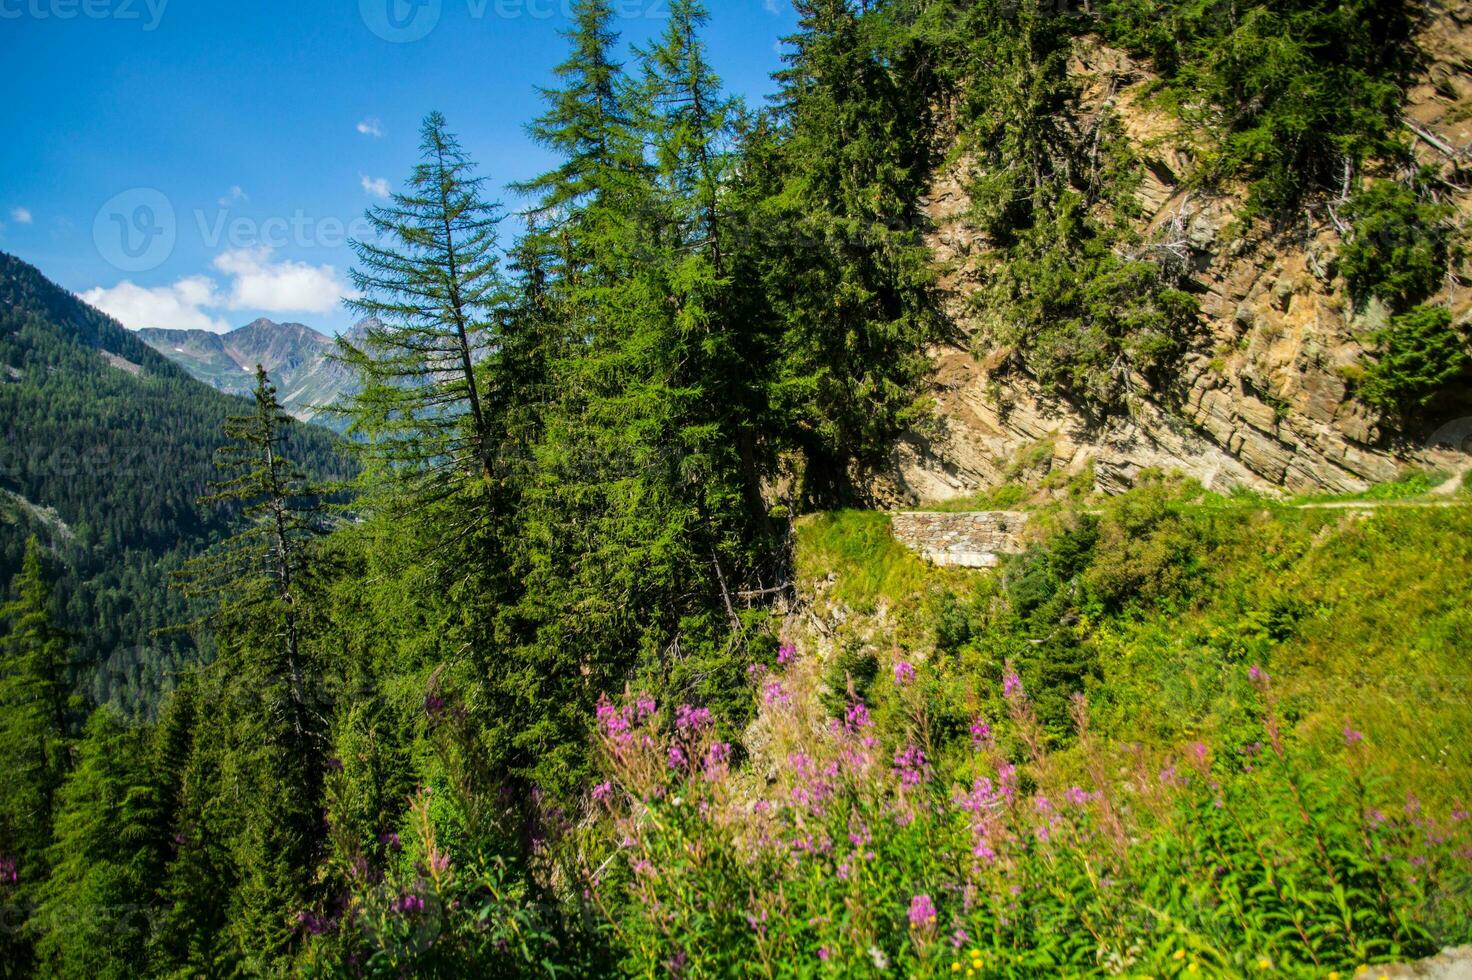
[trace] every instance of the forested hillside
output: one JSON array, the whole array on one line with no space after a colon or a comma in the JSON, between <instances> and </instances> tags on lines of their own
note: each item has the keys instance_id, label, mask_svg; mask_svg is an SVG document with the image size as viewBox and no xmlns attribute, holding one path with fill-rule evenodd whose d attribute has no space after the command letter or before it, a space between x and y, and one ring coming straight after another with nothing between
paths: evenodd
<instances>
[{"instance_id":1,"label":"forested hillside","mask_svg":"<svg viewBox=\"0 0 1472 980\"><path fill-rule=\"evenodd\" d=\"M39 546L15 579L0 685L0 755L16 774L0 795L0 894L25 926L0 935L8 970L49 975L768 976L1332 975L1472 941L1465 688L1456 678L1469 636L1468 500L1456 482L1423 509L1302 512L1144 467L1048 473L1046 438L986 489L1037 509L1027 550L993 571L936 570L898 546L872 503L900 439L935 426L934 351L964 335L978 361L1039 386L1098 424L1136 417L1140 384L1168 388L1203 331L1202 299L1186 257L1131 224L1142 168L1109 114L1080 115L1074 55L1102 41L1152 66L1151 104L1203 138L1191 190L1239 194L1243 220L1281 229L1330 206L1352 232L1337 260L1360 303L1377 296L1386 314L1344 381L1386 434L1411 432L1423 407L1464 401L1468 348L1459 310L1437 298L1461 266L1461 231L1444 201L1462 166L1417 167L1401 115L1432 6L1408 2L1117 0L1077 7L1030 0L803 0L773 104L747 107L725 94L706 57L700 0L678 0L648 46L626 49L611 0L577 0L566 51L530 130L556 163L497 197L440 112L424 118L417 162L356 242L353 306L369 325L337 346L361 384L347 408L358 471L349 499L327 495L316 439L291 424L264 372L248 405L198 444L215 450L216 477L178 464L180 513L231 532L183 565L179 582L217 648L208 663L184 672L149 724L130 725L104 704L83 723L57 668L70 655ZM964 160L966 221L988 241L965 324L926 208L937 175ZM127 336L143 380L80 345L51 344L114 384L160 384L181 374ZM113 327L57 292L48 302L96 331ZM81 525L89 512L57 490L60 518ZM1422 471L1379 493L1438 482ZM37 349L57 330L29 316Z\"/></svg>"},{"instance_id":2,"label":"forested hillside","mask_svg":"<svg viewBox=\"0 0 1472 980\"><path fill-rule=\"evenodd\" d=\"M0 411L7 435L0 449L0 572L7 582L19 571L26 538L34 534L45 544L47 572L55 581L52 604L58 623L75 637L68 672L77 689L98 703L112 703L131 713L150 714L176 671L196 658L195 641L189 634L154 635L155 630L189 621L188 607L167 583L182 561L229 527L229 514L196 503L213 474L211 456L223 440L222 421L244 405L193 380L115 322L48 281L38 271L10 255L0 254ZM327 433L297 427L290 436L293 453L320 474L343 476L350 470Z\"/></svg>"}]
</instances>

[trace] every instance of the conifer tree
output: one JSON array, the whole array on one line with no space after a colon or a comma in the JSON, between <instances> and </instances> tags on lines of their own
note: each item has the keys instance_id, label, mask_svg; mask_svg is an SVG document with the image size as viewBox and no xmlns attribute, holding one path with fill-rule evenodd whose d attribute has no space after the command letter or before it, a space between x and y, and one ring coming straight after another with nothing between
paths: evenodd
<instances>
[{"instance_id":1,"label":"conifer tree","mask_svg":"<svg viewBox=\"0 0 1472 980\"><path fill-rule=\"evenodd\" d=\"M228 873L213 872L232 885L226 901L224 948L248 969L260 969L285 948L296 929L291 915L306 905L315 855L321 842L320 807L326 724L313 652L311 547L324 528L319 494L282 453L286 430L294 424L282 411L266 372L258 367L254 413L226 420L227 443L216 455L223 477L205 500L238 509L243 528L212 551L191 562L186 569L185 591L215 599L217 607L210 620L220 640L220 655L205 669L197 694L201 701L184 781L187 791L178 819L183 843L171 869L176 921L208 925L212 914L198 905L220 906L223 897L201 889L205 870L228 860ZM187 935L176 943L199 955L219 941L212 936ZM218 796L229 792L228 807Z\"/></svg>"},{"instance_id":2,"label":"conifer tree","mask_svg":"<svg viewBox=\"0 0 1472 980\"><path fill-rule=\"evenodd\" d=\"M105 706L94 711L78 744L77 763L61 790L50 857L51 873L41 890L39 907L33 918L38 936L38 961L46 972L69 977L125 978L136 976L145 957L163 852L158 803L147 766L146 731L130 730L114 710Z\"/></svg>"},{"instance_id":3,"label":"conifer tree","mask_svg":"<svg viewBox=\"0 0 1472 980\"><path fill-rule=\"evenodd\" d=\"M804 455L803 492L809 504L834 503L852 495L851 467L874 462L899 432L918 418L917 391L928 366L925 346L940 335L941 324L929 286L932 278L917 203L931 161L919 121L928 110L926 89L910 69L887 18L858 15L849 0L796 0L800 31L792 37L777 107L789 133L784 150L787 174L772 218L791 231L785 247L770 258L764 279L784 328L782 373L773 395L783 416L791 421L790 437Z\"/></svg>"},{"instance_id":4,"label":"conifer tree","mask_svg":"<svg viewBox=\"0 0 1472 980\"><path fill-rule=\"evenodd\" d=\"M363 386L349 410L357 429L371 436L364 451L412 487L406 503L421 507L446 499L477 479L490 488L496 479L497 421L495 377L486 378L483 364L495 351L497 320L507 299L496 246L500 209L482 198L482 180L440 113L430 113L421 128L421 158L404 189L386 206L373 208L367 215L378 239L353 243L359 262L351 277L362 294L349 305L372 318L360 345L339 338L341 357L359 373Z\"/></svg>"},{"instance_id":5,"label":"conifer tree","mask_svg":"<svg viewBox=\"0 0 1472 980\"><path fill-rule=\"evenodd\" d=\"M25 910L34 900L49 871L48 853L58 793L70 763L67 723L69 654L67 636L55 625L50 609L50 589L43 570L40 544L34 536L27 541L22 567L11 587L16 597L0 609L7 633L0 642L0 764L6 776L0 783L0 894L5 900L3 933L0 937L0 951L14 963L25 963L29 956L32 934L25 926Z\"/></svg>"}]
</instances>

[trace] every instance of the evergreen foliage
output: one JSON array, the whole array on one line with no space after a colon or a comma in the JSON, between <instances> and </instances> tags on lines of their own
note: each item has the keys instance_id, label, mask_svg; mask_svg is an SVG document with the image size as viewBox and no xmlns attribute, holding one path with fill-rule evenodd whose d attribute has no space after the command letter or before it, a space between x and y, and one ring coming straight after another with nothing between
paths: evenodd
<instances>
[{"instance_id":1,"label":"evergreen foliage","mask_svg":"<svg viewBox=\"0 0 1472 980\"><path fill-rule=\"evenodd\" d=\"M16 962L26 962L33 936L18 909L24 910L35 899L51 871L51 841L60 788L71 765L69 711L70 653L65 635L57 627L50 612L49 585L42 570L40 543L33 537L27 543L23 566L12 587L18 597L0 609L6 632L0 646L0 762L7 775L0 787L0 883L10 907L3 943L5 954Z\"/></svg>"},{"instance_id":2,"label":"evergreen foliage","mask_svg":"<svg viewBox=\"0 0 1472 980\"><path fill-rule=\"evenodd\" d=\"M1414 187L1383 179L1371 183L1351 196L1343 214L1353 227L1340 253L1341 270L1355 298L1378 297L1394 308L1403 309L1425 301L1440 288L1452 258L1454 230L1451 225L1452 208L1423 198Z\"/></svg>"},{"instance_id":3,"label":"evergreen foliage","mask_svg":"<svg viewBox=\"0 0 1472 980\"><path fill-rule=\"evenodd\" d=\"M1155 59L1161 98L1211 149L1195 184L1250 181L1255 211L1281 218L1322 192L1350 192L1367 162L1396 160L1413 9L1392 0L1219 5L1202 0L1110 0L1080 9L1038 0L802 0L773 106L755 112L723 93L701 35L709 15L700 0L672 0L662 28L625 58L613 0L576 0L562 60L530 131L555 162L515 189L526 205L514 238L442 115L425 118L417 165L356 246L364 338L339 348L364 385L346 411L361 466L349 490L333 443L286 418L264 370L249 404L205 393L132 337L6 256L0 272L0 405L32 438L70 447L137 430L153 471L57 475L4 446L5 560L17 569L0 662L0 900L26 923L1 936L6 971L78 976L783 974L1278 971L1311 975L1472 939L1465 893L1466 727L1447 688L1467 630L1465 519L1453 507L1357 522L1228 501L1147 473L1132 494L1038 514L1036 541L993 576L931 566L898 544L881 512L796 513L856 501L899 434L925 422L929 347L947 339L922 199L939 165L961 163L986 252L977 316L988 352L1099 417L1127 409L1139 377L1163 388L1196 330L1186 248L1133 233L1140 168L1111 109L1086 113L1068 61L1094 33ZM1454 228L1422 186L1373 181L1350 198L1343 268L1357 298L1379 297L1393 315L1358 389L1376 407L1406 413L1435 399L1466 371L1467 345L1446 310L1425 306L1457 253ZM1416 716L1367 717L1389 780L1371 778L1361 732L1339 726L1409 664L1430 664ZM840 612L822 665L778 626L777 609L804 619L824 602ZM168 614L168 656L119 651ZM106 478L121 490L90 511L85 496ZM84 704L125 699L144 721ZM1433 798L1424 814L1402 795L1413 785ZM45 531L22 551L9 525ZM171 599L155 593L169 571L184 585ZM1000 507L1026 494L1014 484L988 498ZM1420 624L1401 642L1400 600Z\"/></svg>"},{"instance_id":4,"label":"evergreen foliage","mask_svg":"<svg viewBox=\"0 0 1472 980\"><path fill-rule=\"evenodd\" d=\"M111 703L130 716L149 717L181 669L212 654L209 639L156 630L196 618L201 612L168 584L185 560L225 534L229 516L195 502L211 478L213 453L224 441L222 421L248 404L196 381L114 321L48 281L37 270L10 255L0 254L0 414L8 437L0 441L0 580L8 581L20 571L27 537L35 535L56 560L49 606L58 623L74 636L78 686L95 703ZM335 436L319 428L294 422L284 432L290 455L321 480L342 479L353 471ZM111 363L109 357L140 367L137 374Z\"/></svg>"},{"instance_id":5,"label":"evergreen foliage","mask_svg":"<svg viewBox=\"0 0 1472 980\"><path fill-rule=\"evenodd\" d=\"M1376 338L1381 348L1376 360L1366 370L1358 386L1359 393L1369 404L1386 411L1406 415L1429 404L1437 395L1462 378L1472 358L1467 337L1453 324L1450 312L1442 307L1417 306L1392 317L1390 327Z\"/></svg>"}]
</instances>

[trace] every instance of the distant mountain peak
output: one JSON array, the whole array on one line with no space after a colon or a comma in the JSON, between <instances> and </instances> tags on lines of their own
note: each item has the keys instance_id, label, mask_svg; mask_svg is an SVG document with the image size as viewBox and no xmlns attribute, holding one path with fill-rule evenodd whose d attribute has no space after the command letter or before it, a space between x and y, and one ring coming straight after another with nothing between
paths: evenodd
<instances>
[{"instance_id":1,"label":"distant mountain peak","mask_svg":"<svg viewBox=\"0 0 1472 980\"><path fill-rule=\"evenodd\" d=\"M252 386L256 364L264 367L277 387L284 407L295 416L304 420L320 417L322 408L356 391L356 379L346 367L330 357L336 347L332 338L307 325L295 322L281 323L262 317L221 335L199 330L180 331L149 328L137 331L138 338L188 371L192 376L228 393L247 394ZM348 333L365 330L369 321L360 321Z\"/></svg>"}]
</instances>

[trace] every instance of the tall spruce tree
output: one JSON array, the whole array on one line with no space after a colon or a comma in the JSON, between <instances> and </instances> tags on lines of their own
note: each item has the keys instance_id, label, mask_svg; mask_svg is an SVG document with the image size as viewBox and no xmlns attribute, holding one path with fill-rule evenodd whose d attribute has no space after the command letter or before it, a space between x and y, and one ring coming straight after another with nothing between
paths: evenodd
<instances>
[{"instance_id":1,"label":"tall spruce tree","mask_svg":"<svg viewBox=\"0 0 1472 980\"><path fill-rule=\"evenodd\" d=\"M76 765L61 790L49 858L51 869L33 919L38 940L38 963L45 973L66 977L125 978L137 976L145 958L156 908L153 902L165 853L158 798L148 765L147 731L129 728L115 710L105 706L94 711L78 744Z\"/></svg>"},{"instance_id":2,"label":"tall spruce tree","mask_svg":"<svg viewBox=\"0 0 1472 980\"><path fill-rule=\"evenodd\" d=\"M176 943L196 955L206 949L252 971L262 970L286 949L296 930L293 913L308 906L314 862L321 844L320 800L325 762L325 721L313 627L311 548L324 527L320 495L282 453L286 430L295 423L283 412L266 372L258 367L254 413L226 420L230 441L216 453L223 476L204 500L237 509L242 529L185 568L185 591L215 600L217 606L209 621L219 638L219 656L203 672L197 693L201 703L184 782L189 790L179 815L181 846L170 872L184 884L173 919L208 929L213 916L198 903L226 909L222 936L185 936ZM220 892L200 891L202 868L216 867L222 858L228 863Z\"/></svg>"}]
</instances>

